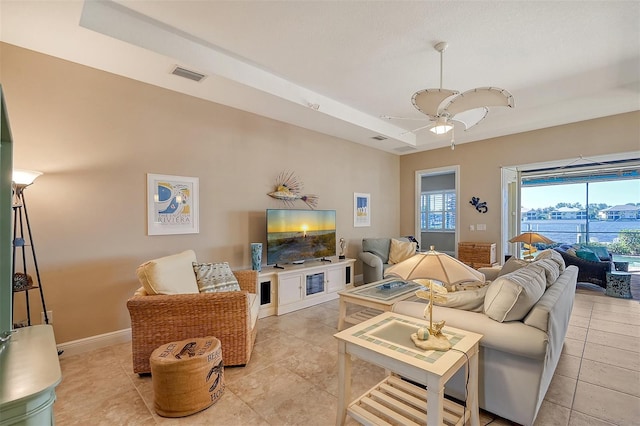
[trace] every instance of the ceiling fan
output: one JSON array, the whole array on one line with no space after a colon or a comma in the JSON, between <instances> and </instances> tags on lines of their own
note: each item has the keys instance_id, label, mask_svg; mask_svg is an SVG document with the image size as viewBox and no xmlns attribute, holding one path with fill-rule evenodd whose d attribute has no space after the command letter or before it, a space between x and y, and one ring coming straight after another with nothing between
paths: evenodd
<instances>
[{"instance_id":1,"label":"ceiling fan","mask_svg":"<svg viewBox=\"0 0 640 426\"><path fill-rule=\"evenodd\" d=\"M415 108L427 116L431 124L409 131L414 132L427 128L434 133L439 135L447 133L455 127L453 121L462 123L466 130L476 125L486 117L489 111L488 106L501 106L514 107L514 97L506 90L494 87L482 87L469 90L462 93L456 90L442 88L443 64L443 54L449 44L445 42L439 42L434 47L440 54L440 89L423 89L413 94L411 101ZM399 117L384 116L380 118L393 119L411 119ZM454 145L452 137L452 150Z\"/></svg>"}]
</instances>

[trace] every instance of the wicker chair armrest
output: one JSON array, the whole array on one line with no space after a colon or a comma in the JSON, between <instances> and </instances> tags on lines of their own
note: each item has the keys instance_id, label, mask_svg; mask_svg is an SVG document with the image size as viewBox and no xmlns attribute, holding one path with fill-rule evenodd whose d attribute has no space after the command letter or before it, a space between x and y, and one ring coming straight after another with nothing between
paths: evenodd
<instances>
[{"instance_id":1,"label":"wicker chair armrest","mask_svg":"<svg viewBox=\"0 0 640 426\"><path fill-rule=\"evenodd\" d=\"M248 291L246 292L257 294L258 276L258 272L254 270L236 270L238 271L233 271L234 275L238 281L241 290Z\"/></svg>"}]
</instances>

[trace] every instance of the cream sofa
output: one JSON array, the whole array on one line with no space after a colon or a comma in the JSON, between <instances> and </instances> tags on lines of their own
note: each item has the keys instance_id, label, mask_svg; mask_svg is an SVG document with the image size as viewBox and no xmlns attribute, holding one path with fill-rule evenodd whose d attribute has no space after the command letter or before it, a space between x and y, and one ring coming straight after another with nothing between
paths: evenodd
<instances>
[{"instance_id":1,"label":"cream sofa","mask_svg":"<svg viewBox=\"0 0 640 426\"><path fill-rule=\"evenodd\" d=\"M533 269L541 266L528 266L498 278L500 268L480 268L491 282L485 289L486 293L484 304L477 312L442 306L433 306L433 320L446 320L446 325L482 334L479 356L479 404L481 408L522 425L532 425L547 391L560 357L573 305L578 268L574 266L568 266L548 285L539 299L521 320L496 321L486 314L488 300L492 296L491 304L496 306L495 293L490 287L528 268ZM446 385L445 393L461 400L465 399L465 379L464 370L460 370ZM418 302L403 301L394 306L394 312L423 318L425 304Z\"/></svg>"}]
</instances>

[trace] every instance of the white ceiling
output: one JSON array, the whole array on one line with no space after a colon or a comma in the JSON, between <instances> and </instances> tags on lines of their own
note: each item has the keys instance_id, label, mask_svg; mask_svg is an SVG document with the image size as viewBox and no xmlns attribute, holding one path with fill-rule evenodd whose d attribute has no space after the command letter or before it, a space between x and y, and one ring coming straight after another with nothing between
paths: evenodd
<instances>
[{"instance_id":1,"label":"white ceiling","mask_svg":"<svg viewBox=\"0 0 640 426\"><path fill-rule=\"evenodd\" d=\"M338 137L397 154L427 150L450 145L450 135L437 136L427 131L406 132L426 124L423 115L412 107L411 95L418 90L439 87L440 57L432 45L443 40L450 44L444 56L444 88L462 91L485 86L505 88L515 97L515 108L493 107L485 120L467 131L456 127L455 138L457 144L616 114L640 109L640 1L170 1L0 1L0 39L5 42ZM208 76L198 83L170 74L176 64ZM405 117L417 120L385 120L380 115ZM378 134L389 138L381 142L370 138Z\"/></svg>"}]
</instances>

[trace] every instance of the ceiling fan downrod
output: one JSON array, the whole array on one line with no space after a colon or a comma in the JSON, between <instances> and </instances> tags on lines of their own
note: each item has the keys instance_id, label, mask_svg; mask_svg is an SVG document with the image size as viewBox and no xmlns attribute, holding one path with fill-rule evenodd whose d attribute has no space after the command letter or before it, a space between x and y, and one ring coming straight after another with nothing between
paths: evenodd
<instances>
[{"instance_id":1,"label":"ceiling fan downrod","mask_svg":"<svg viewBox=\"0 0 640 426\"><path fill-rule=\"evenodd\" d=\"M440 54L440 89L444 88L443 87L443 55L444 51L448 48L448 43L446 42L438 42L434 47Z\"/></svg>"}]
</instances>

